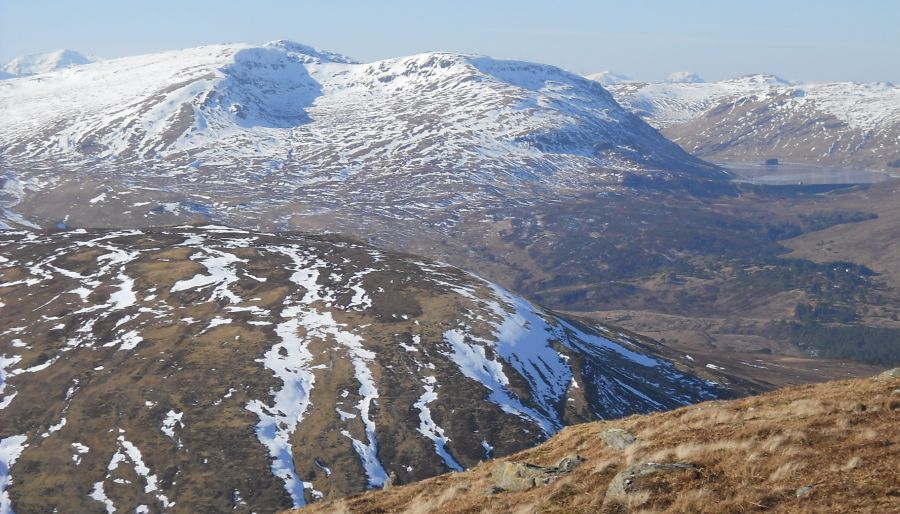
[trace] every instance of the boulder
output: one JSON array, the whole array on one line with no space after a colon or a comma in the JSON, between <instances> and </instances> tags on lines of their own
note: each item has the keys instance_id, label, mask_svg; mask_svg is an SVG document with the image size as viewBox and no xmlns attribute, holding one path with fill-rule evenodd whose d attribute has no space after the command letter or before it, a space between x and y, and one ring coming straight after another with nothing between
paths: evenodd
<instances>
[{"instance_id":1,"label":"boulder","mask_svg":"<svg viewBox=\"0 0 900 514\"><path fill-rule=\"evenodd\" d=\"M801 498L807 496L812 492L814 485L808 485L800 487L796 490L795 494L797 498Z\"/></svg>"},{"instance_id":2,"label":"boulder","mask_svg":"<svg viewBox=\"0 0 900 514\"><path fill-rule=\"evenodd\" d=\"M556 467L557 471L560 473L567 473L572 471L584 461L584 458L576 454L572 454L564 457L560 460Z\"/></svg>"},{"instance_id":3,"label":"boulder","mask_svg":"<svg viewBox=\"0 0 900 514\"><path fill-rule=\"evenodd\" d=\"M694 478L699 478L699 467L689 463L655 463L649 462L630 466L614 476L608 487L605 498L604 503L611 502L624 503L630 495L642 490L641 483L649 478L653 478L663 475L689 474Z\"/></svg>"},{"instance_id":4,"label":"boulder","mask_svg":"<svg viewBox=\"0 0 900 514\"><path fill-rule=\"evenodd\" d=\"M884 380L889 380L897 378L900 378L900 366L886 371L880 374L877 378Z\"/></svg>"},{"instance_id":5,"label":"boulder","mask_svg":"<svg viewBox=\"0 0 900 514\"><path fill-rule=\"evenodd\" d=\"M520 491L551 483L560 476L573 470L585 460L581 457L572 453L561 459L556 467L544 467L531 464L511 461L497 462L492 471L492 478L494 483L489 489L489 494L505 491Z\"/></svg>"},{"instance_id":6,"label":"boulder","mask_svg":"<svg viewBox=\"0 0 900 514\"><path fill-rule=\"evenodd\" d=\"M397 474L392 470L388 477L383 483L382 488L386 490L391 489L397 482Z\"/></svg>"},{"instance_id":7,"label":"boulder","mask_svg":"<svg viewBox=\"0 0 900 514\"><path fill-rule=\"evenodd\" d=\"M509 491L520 491L529 489L538 485L545 485L550 483L556 478L557 472L556 468L548 468L525 463L504 461L496 464L492 472L492 477L496 487Z\"/></svg>"},{"instance_id":8,"label":"boulder","mask_svg":"<svg viewBox=\"0 0 900 514\"><path fill-rule=\"evenodd\" d=\"M601 440L608 446L615 449L622 450L636 442L636 437L628 431L618 428L611 428L601 431L600 436Z\"/></svg>"}]
</instances>

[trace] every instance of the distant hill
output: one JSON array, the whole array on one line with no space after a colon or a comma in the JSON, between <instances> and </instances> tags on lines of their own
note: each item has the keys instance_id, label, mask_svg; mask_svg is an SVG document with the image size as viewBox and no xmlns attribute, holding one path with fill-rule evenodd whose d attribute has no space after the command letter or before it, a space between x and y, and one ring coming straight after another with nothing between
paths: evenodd
<instances>
[{"instance_id":1,"label":"distant hill","mask_svg":"<svg viewBox=\"0 0 900 514\"><path fill-rule=\"evenodd\" d=\"M625 75L612 72L608 70L586 75L586 78L596 81L605 86L627 82L633 82L632 78Z\"/></svg>"},{"instance_id":2,"label":"distant hill","mask_svg":"<svg viewBox=\"0 0 900 514\"><path fill-rule=\"evenodd\" d=\"M887 83L790 83L773 75L751 75L727 80L705 83L692 80L669 80L659 83L627 83L607 86L618 101L641 116L689 152L708 160L760 163L776 159L781 162L837 166L900 172L900 87Z\"/></svg>"},{"instance_id":3,"label":"distant hill","mask_svg":"<svg viewBox=\"0 0 900 514\"><path fill-rule=\"evenodd\" d=\"M666 83L675 83L679 84L692 83L701 83L706 82L697 74L692 72L684 71L680 71L671 73L665 80Z\"/></svg>"},{"instance_id":4,"label":"distant hill","mask_svg":"<svg viewBox=\"0 0 900 514\"><path fill-rule=\"evenodd\" d=\"M4 78L21 77L52 72L90 63L93 59L86 57L77 51L61 49L45 53L32 54L15 58L4 65L0 69L0 79Z\"/></svg>"}]
</instances>

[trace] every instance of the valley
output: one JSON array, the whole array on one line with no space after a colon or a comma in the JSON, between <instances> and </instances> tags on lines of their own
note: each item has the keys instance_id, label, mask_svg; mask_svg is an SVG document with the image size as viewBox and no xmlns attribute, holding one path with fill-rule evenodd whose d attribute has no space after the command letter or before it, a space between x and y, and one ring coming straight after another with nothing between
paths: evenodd
<instances>
[{"instance_id":1,"label":"valley","mask_svg":"<svg viewBox=\"0 0 900 514\"><path fill-rule=\"evenodd\" d=\"M515 215L521 231L491 255L505 255L505 259L483 257L490 277L512 279L510 287L532 295L545 305L584 314L646 334L687 352L709 351L731 361L733 352L756 352L766 360L771 354L792 357L794 363L809 366L802 376L820 368L820 360L806 360L811 355L856 359L878 365L897 364L898 275L890 259L897 254L890 235L896 226L897 188L891 183L816 194L746 191L735 197L720 197L687 205L683 196L675 199L661 193L645 204L631 197L621 198L621 211L607 198L601 207L591 201L555 208L551 215L532 220L521 211ZM861 252L869 245L879 260L856 258L849 247L843 255L820 256L815 262L804 260L830 246L823 237L833 231L854 236ZM830 326L839 341L849 339L861 347L836 349L819 339L798 347L796 330L799 325ZM870 326L888 338L872 345L879 351L874 355L852 331ZM801 319L797 311L809 305L819 307L816 319ZM472 267L477 257L469 255L460 258ZM791 252L789 247L805 245L803 253ZM603 234L597 239L582 237L590 233ZM839 377L825 372L822 378ZM780 328L783 322L792 330Z\"/></svg>"}]
</instances>

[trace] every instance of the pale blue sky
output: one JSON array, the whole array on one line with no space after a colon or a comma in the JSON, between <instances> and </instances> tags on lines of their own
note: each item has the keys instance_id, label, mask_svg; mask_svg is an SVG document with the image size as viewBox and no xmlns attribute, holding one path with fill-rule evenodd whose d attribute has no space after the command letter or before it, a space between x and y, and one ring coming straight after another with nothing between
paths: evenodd
<instances>
[{"instance_id":1,"label":"pale blue sky","mask_svg":"<svg viewBox=\"0 0 900 514\"><path fill-rule=\"evenodd\" d=\"M709 81L752 72L767 72L798 80L900 81L900 0L673 0L471 1L467 0L339 1L83 0L0 0L0 63L22 54L67 47L87 54L114 57L222 42L263 42L276 39L289 39L365 61L436 50L472 53L550 63L579 73L608 69L642 79L656 80L675 70L695 71Z\"/></svg>"}]
</instances>

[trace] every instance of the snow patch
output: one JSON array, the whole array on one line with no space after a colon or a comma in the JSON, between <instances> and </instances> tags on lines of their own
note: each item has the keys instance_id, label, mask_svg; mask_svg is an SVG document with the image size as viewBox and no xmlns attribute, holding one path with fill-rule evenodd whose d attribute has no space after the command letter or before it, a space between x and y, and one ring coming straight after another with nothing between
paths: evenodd
<instances>
[{"instance_id":1,"label":"snow patch","mask_svg":"<svg viewBox=\"0 0 900 514\"><path fill-rule=\"evenodd\" d=\"M182 420L183 416L183 412L178 412L174 410L169 410L166 415L161 426L161 431L168 437L176 441L180 448L181 444L177 439L175 432L176 425L180 429L185 428Z\"/></svg>"},{"instance_id":2,"label":"snow patch","mask_svg":"<svg viewBox=\"0 0 900 514\"><path fill-rule=\"evenodd\" d=\"M417 431L433 442L436 452L441 458L448 468L455 471L463 471L463 469L447 450L445 445L451 441L445 434L443 429L434 422L430 411L429 404L436 400L438 396L434 390L436 379L432 376L428 376L423 379L424 387L425 391L414 404L413 406L419 410L419 415L420 423Z\"/></svg>"},{"instance_id":3,"label":"snow patch","mask_svg":"<svg viewBox=\"0 0 900 514\"><path fill-rule=\"evenodd\" d=\"M23 451L29 445L25 444L28 436L22 435L15 435L0 440L0 514L14 514L8 489L12 482L10 470Z\"/></svg>"}]
</instances>

